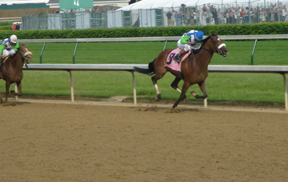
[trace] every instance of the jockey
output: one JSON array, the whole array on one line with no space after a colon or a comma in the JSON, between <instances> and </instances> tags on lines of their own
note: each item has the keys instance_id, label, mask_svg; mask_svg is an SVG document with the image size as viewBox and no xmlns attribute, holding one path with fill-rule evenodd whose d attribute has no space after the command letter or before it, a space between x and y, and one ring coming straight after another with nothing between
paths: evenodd
<instances>
[{"instance_id":1,"label":"jockey","mask_svg":"<svg viewBox=\"0 0 288 182\"><path fill-rule=\"evenodd\" d=\"M12 34L10 38L3 39L1 43L0 44L0 53L2 58L6 57L7 56L11 56L15 54L19 47L19 42L17 40L17 36Z\"/></svg>"},{"instance_id":2,"label":"jockey","mask_svg":"<svg viewBox=\"0 0 288 182\"><path fill-rule=\"evenodd\" d=\"M180 62L182 58L183 55L187 52L192 49L197 50L195 49L199 49L200 45L196 44L197 43L201 41L204 35L205 34L201 31L191 30L182 35L181 39L178 40L177 45L181 50L174 58L177 62Z\"/></svg>"}]
</instances>

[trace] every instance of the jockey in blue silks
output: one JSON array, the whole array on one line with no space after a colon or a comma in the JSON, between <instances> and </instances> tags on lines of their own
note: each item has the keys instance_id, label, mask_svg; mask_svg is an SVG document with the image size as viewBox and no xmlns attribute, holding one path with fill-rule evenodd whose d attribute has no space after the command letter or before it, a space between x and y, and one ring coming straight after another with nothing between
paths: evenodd
<instances>
[{"instance_id":1,"label":"jockey in blue silks","mask_svg":"<svg viewBox=\"0 0 288 182\"><path fill-rule=\"evenodd\" d=\"M0 57L12 56L16 53L19 48L19 42L17 40L17 36L12 34L10 38L3 39L0 44L0 53L2 56Z\"/></svg>"},{"instance_id":2,"label":"jockey in blue silks","mask_svg":"<svg viewBox=\"0 0 288 182\"><path fill-rule=\"evenodd\" d=\"M178 40L177 45L181 50L174 58L176 61L180 62L182 58L183 55L187 52L192 49L194 50L199 49L200 45L196 44L196 43L200 42L203 38L204 34L202 31L190 30L182 35L181 39Z\"/></svg>"}]
</instances>

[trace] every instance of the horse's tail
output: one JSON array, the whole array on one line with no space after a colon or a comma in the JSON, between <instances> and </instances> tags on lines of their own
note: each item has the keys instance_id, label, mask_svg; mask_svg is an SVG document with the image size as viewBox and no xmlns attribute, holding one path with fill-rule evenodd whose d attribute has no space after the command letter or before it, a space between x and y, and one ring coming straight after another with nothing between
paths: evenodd
<instances>
[{"instance_id":1,"label":"horse's tail","mask_svg":"<svg viewBox=\"0 0 288 182\"><path fill-rule=\"evenodd\" d=\"M148 69L144 68L134 67L135 71L139 72L140 73L150 75L154 75L154 66L155 58L153 61L148 64Z\"/></svg>"}]
</instances>

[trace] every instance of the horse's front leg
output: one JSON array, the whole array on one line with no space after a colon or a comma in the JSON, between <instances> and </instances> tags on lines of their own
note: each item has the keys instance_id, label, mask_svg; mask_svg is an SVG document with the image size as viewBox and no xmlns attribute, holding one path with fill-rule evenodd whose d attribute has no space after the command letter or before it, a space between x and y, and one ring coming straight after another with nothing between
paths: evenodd
<instances>
[{"instance_id":1,"label":"horse's front leg","mask_svg":"<svg viewBox=\"0 0 288 182\"><path fill-rule=\"evenodd\" d=\"M178 104L186 98L186 93L188 89L191 85L189 82L190 81L184 81L184 84L183 85L181 94L178 100L173 104L172 108L174 108L178 106Z\"/></svg>"},{"instance_id":2,"label":"horse's front leg","mask_svg":"<svg viewBox=\"0 0 288 182\"><path fill-rule=\"evenodd\" d=\"M17 87L18 89L18 93L15 92L15 90L11 90L11 93L16 96L21 96L22 94L22 82L20 81L18 82L16 82Z\"/></svg>"},{"instance_id":3,"label":"horse's front leg","mask_svg":"<svg viewBox=\"0 0 288 182\"><path fill-rule=\"evenodd\" d=\"M11 83L10 81L6 81L6 89L5 98L5 102L7 102L9 94L9 90Z\"/></svg>"},{"instance_id":4,"label":"horse's front leg","mask_svg":"<svg viewBox=\"0 0 288 182\"><path fill-rule=\"evenodd\" d=\"M13 90L10 92L16 96L21 96L22 94L22 82L21 81L16 83L18 89L18 93L17 93Z\"/></svg>"},{"instance_id":5,"label":"horse's front leg","mask_svg":"<svg viewBox=\"0 0 288 182\"><path fill-rule=\"evenodd\" d=\"M200 88L203 93L203 96L198 95L196 92L192 91L191 94L197 99L206 99L208 96L206 90L206 85L205 80L202 82L198 83L198 84Z\"/></svg>"}]
</instances>

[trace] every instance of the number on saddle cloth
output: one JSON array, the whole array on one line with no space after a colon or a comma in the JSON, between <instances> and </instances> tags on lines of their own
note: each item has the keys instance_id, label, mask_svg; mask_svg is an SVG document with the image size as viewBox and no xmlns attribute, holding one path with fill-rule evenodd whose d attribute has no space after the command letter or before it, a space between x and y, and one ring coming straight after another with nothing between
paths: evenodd
<instances>
[{"instance_id":1,"label":"number on saddle cloth","mask_svg":"<svg viewBox=\"0 0 288 182\"><path fill-rule=\"evenodd\" d=\"M177 61L173 59L181 50L177 49L173 49L175 50L171 51L167 58L166 63L167 64L171 64L172 62L173 60L173 62L178 64L180 62L177 62ZM191 50L187 52L182 56L181 61L181 62L189 56L191 52Z\"/></svg>"}]
</instances>

